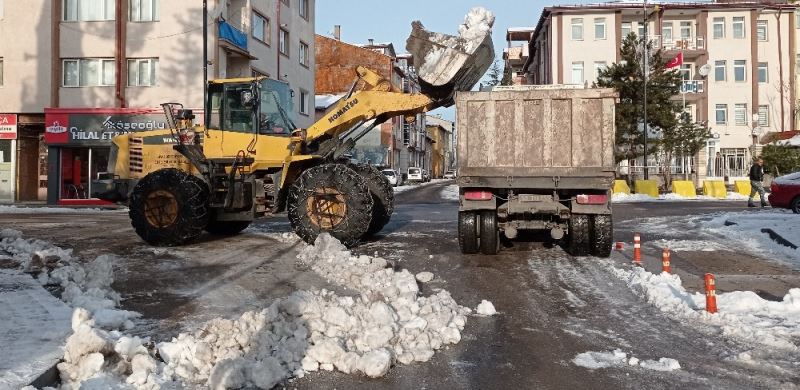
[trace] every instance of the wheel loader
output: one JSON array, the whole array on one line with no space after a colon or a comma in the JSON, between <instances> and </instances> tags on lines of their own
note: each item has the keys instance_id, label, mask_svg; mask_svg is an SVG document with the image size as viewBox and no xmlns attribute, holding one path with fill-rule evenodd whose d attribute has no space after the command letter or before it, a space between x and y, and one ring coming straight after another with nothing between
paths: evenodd
<instances>
[{"instance_id":1,"label":"wheel loader","mask_svg":"<svg viewBox=\"0 0 800 390\"><path fill-rule=\"evenodd\" d=\"M393 210L393 190L384 176L371 166L350 163L347 157L357 141L374 128L396 116L410 118L438 107L453 105L455 92L471 89L493 62L494 54L490 31L476 44L461 37L430 33L416 21L407 45L414 57L417 69L424 65L426 71L420 74L421 94L404 93L389 81L366 67L357 67L352 88L321 119L306 129L297 128L290 119L291 94L287 83L261 77L209 81L204 125L193 125L193 112L176 103L162 103L169 129L124 134L115 138L109 165L110 179L94 182L93 188L100 189L94 195L104 199L128 202L131 222L137 234L147 243L157 246L173 246L185 244L199 237L204 230L217 235L234 235L245 229L256 218L270 216L286 211L293 230L305 241L311 243L324 231L348 246L354 245L365 236L379 232L389 221ZM435 65L424 61L432 58L438 59Z\"/></svg>"}]
</instances>

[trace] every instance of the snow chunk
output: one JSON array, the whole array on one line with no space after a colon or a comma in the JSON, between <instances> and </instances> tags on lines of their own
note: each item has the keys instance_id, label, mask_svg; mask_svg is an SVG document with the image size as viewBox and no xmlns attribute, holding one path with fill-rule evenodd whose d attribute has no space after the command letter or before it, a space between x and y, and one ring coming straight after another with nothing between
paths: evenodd
<instances>
[{"instance_id":1,"label":"snow chunk","mask_svg":"<svg viewBox=\"0 0 800 390\"><path fill-rule=\"evenodd\" d=\"M480 304L478 306L476 310L477 315L488 316L492 316L498 313L496 311L494 306L490 301L486 300L482 300Z\"/></svg>"},{"instance_id":2,"label":"snow chunk","mask_svg":"<svg viewBox=\"0 0 800 390\"><path fill-rule=\"evenodd\" d=\"M661 358L657 361L653 360L646 360L639 363L640 366L646 369L658 371L673 371L681 369L679 362L677 360L669 358Z\"/></svg>"},{"instance_id":3,"label":"snow chunk","mask_svg":"<svg viewBox=\"0 0 800 390\"><path fill-rule=\"evenodd\" d=\"M385 349L378 349L365 354L358 360L358 369L371 378L376 378L384 376L387 374L391 365L391 355L389 351Z\"/></svg>"},{"instance_id":4,"label":"snow chunk","mask_svg":"<svg viewBox=\"0 0 800 390\"><path fill-rule=\"evenodd\" d=\"M585 368L594 369L605 368L615 366L620 366L626 364L627 354L618 349L610 352L596 352L592 351L579 354L572 360L574 364Z\"/></svg>"},{"instance_id":5,"label":"snow chunk","mask_svg":"<svg viewBox=\"0 0 800 390\"><path fill-rule=\"evenodd\" d=\"M426 271L427 272L421 272L416 274L416 280L422 283L427 283L433 280L434 278L434 274Z\"/></svg>"}]
</instances>

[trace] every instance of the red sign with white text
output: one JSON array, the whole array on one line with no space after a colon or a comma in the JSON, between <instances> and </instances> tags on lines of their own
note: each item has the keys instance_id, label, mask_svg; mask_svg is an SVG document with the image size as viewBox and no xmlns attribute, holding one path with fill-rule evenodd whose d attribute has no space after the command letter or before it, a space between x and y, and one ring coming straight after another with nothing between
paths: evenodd
<instances>
[{"instance_id":1,"label":"red sign with white text","mask_svg":"<svg viewBox=\"0 0 800 390\"><path fill-rule=\"evenodd\" d=\"M17 114L0 114L0 139L7 140L12 140L17 139L17 133L18 129L17 122Z\"/></svg>"}]
</instances>

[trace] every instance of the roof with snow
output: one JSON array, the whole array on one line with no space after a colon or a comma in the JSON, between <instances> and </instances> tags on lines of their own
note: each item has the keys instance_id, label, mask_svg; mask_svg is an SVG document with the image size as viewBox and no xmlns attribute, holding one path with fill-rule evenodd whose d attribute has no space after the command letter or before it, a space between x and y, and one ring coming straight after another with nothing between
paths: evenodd
<instances>
[{"instance_id":1,"label":"roof with snow","mask_svg":"<svg viewBox=\"0 0 800 390\"><path fill-rule=\"evenodd\" d=\"M326 110L340 100L346 94L338 94L336 95L326 94L324 95L315 95L315 109L320 110Z\"/></svg>"}]
</instances>

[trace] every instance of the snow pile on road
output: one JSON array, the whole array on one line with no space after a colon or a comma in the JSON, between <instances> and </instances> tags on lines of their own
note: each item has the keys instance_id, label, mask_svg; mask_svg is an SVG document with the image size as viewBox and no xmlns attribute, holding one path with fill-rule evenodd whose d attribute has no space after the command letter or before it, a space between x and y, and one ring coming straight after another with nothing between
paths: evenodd
<instances>
[{"instance_id":1,"label":"snow pile on road","mask_svg":"<svg viewBox=\"0 0 800 390\"><path fill-rule=\"evenodd\" d=\"M643 361L636 357L632 356L629 357L627 353L623 352L619 349L607 352L601 352L591 351L578 354L572 361L575 365L591 369L596 369L614 367L636 366L650 370L661 371L665 372L679 370L681 367L677 360L670 358L661 358L658 360L645 360Z\"/></svg>"},{"instance_id":2,"label":"snow pile on road","mask_svg":"<svg viewBox=\"0 0 800 390\"><path fill-rule=\"evenodd\" d=\"M797 223L797 216L787 210L768 210L756 212L744 212L722 213L716 215L710 220L704 219L700 221L700 226L710 232L718 234L754 253L773 255L773 258L782 258L796 266L800 266L800 251L777 241L770 234L776 235L794 245L800 247L800 227Z\"/></svg>"},{"instance_id":3,"label":"snow pile on road","mask_svg":"<svg viewBox=\"0 0 800 390\"><path fill-rule=\"evenodd\" d=\"M459 186L454 184L453 185L449 185L443 188L440 195L442 199L447 200L453 200L460 201Z\"/></svg>"},{"instance_id":4,"label":"snow pile on road","mask_svg":"<svg viewBox=\"0 0 800 390\"><path fill-rule=\"evenodd\" d=\"M612 194L612 202L615 203L640 202L652 201L656 201L659 199L643 194L633 194L617 193Z\"/></svg>"},{"instance_id":5,"label":"snow pile on road","mask_svg":"<svg viewBox=\"0 0 800 390\"><path fill-rule=\"evenodd\" d=\"M735 192L728 192L727 198L722 199L704 195L698 195L695 197L686 197L673 193L661 194L657 197L652 197L645 194L636 194L614 193L612 196L612 203L626 203L645 202L666 201L670 202L689 201L732 201L747 200L749 197Z\"/></svg>"},{"instance_id":6,"label":"snow pile on road","mask_svg":"<svg viewBox=\"0 0 800 390\"><path fill-rule=\"evenodd\" d=\"M20 207L12 205L0 205L0 214L95 214L103 212L127 212L127 208L121 209L111 209L89 208L61 207Z\"/></svg>"},{"instance_id":7,"label":"snow pile on road","mask_svg":"<svg viewBox=\"0 0 800 390\"><path fill-rule=\"evenodd\" d=\"M674 252L711 252L719 250L727 250L729 247L714 241L706 240L687 240L661 239L653 242L656 247L663 248L667 248Z\"/></svg>"},{"instance_id":8,"label":"snow pile on road","mask_svg":"<svg viewBox=\"0 0 800 390\"><path fill-rule=\"evenodd\" d=\"M488 316L492 316L496 314L497 314L497 312L494 306L490 301L486 300L482 300L482 301L478 306L476 310L477 315Z\"/></svg>"},{"instance_id":9,"label":"snow pile on road","mask_svg":"<svg viewBox=\"0 0 800 390\"><path fill-rule=\"evenodd\" d=\"M723 336L730 337L773 348L796 351L800 345L800 288L791 289L781 302L766 301L752 291L740 291L717 294L718 313L713 315L705 312L705 295L700 293L690 293L685 290L679 276L665 273L653 274L639 267L624 269L611 266L612 271L616 276L625 281L632 291L664 312L676 317L691 321L702 322L719 327Z\"/></svg>"}]
</instances>

